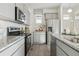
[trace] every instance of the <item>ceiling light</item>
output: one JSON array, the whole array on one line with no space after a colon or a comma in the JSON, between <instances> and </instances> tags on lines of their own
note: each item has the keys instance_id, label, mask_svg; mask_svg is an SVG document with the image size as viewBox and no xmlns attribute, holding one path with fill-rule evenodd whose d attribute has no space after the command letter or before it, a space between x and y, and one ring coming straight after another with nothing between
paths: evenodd
<instances>
[{"instance_id":1,"label":"ceiling light","mask_svg":"<svg viewBox=\"0 0 79 59\"><path fill-rule=\"evenodd\" d=\"M72 9L68 9L68 13L71 13L72 11Z\"/></svg>"}]
</instances>

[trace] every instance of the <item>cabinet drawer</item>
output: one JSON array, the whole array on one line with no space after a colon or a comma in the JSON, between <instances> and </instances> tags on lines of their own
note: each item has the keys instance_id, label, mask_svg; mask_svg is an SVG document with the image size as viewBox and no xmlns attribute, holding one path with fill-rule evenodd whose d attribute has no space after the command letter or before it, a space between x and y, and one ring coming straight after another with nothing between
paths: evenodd
<instances>
[{"instance_id":1,"label":"cabinet drawer","mask_svg":"<svg viewBox=\"0 0 79 59\"><path fill-rule=\"evenodd\" d=\"M22 40L14 44L8 48L7 48L3 51L0 53L0 56L9 56L13 54L23 43L24 45L24 39L22 39Z\"/></svg>"},{"instance_id":2,"label":"cabinet drawer","mask_svg":"<svg viewBox=\"0 0 79 59\"><path fill-rule=\"evenodd\" d=\"M57 45L56 48L57 56L67 56Z\"/></svg>"},{"instance_id":3,"label":"cabinet drawer","mask_svg":"<svg viewBox=\"0 0 79 59\"><path fill-rule=\"evenodd\" d=\"M19 47L19 49L11 56L24 56L24 44Z\"/></svg>"},{"instance_id":4,"label":"cabinet drawer","mask_svg":"<svg viewBox=\"0 0 79 59\"><path fill-rule=\"evenodd\" d=\"M79 56L79 52L76 51L62 42L58 40L57 41L57 45L61 47L59 48L62 48L68 55L73 56Z\"/></svg>"}]
</instances>

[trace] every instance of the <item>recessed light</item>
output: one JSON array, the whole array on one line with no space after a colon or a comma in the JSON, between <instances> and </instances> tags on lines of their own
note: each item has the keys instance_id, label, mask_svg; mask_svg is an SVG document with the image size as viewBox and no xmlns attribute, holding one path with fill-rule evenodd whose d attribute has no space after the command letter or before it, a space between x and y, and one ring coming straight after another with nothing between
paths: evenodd
<instances>
[{"instance_id":1,"label":"recessed light","mask_svg":"<svg viewBox=\"0 0 79 59\"><path fill-rule=\"evenodd\" d=\"M72 11L72 9L68 9L68 11L66 12L71 13Z\"/></svg>"}]
</instances>

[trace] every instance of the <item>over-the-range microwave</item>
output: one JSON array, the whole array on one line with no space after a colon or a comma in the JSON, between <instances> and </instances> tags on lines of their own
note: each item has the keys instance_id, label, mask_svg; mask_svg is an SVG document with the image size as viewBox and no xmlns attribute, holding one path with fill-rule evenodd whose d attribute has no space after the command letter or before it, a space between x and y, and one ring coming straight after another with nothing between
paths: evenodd
<instances>
[{"instance_id":1,"label":"over-the-range microwave","mask_svg":"<svg viewBox=\"0 0 79 59\"><path fill-rule=\"evenodd\" d=\"M25 16L23 12L17 7L15 7L15 20L18 21L23 22L23 24L25 20Z\"/></svg>"}]
</instances>

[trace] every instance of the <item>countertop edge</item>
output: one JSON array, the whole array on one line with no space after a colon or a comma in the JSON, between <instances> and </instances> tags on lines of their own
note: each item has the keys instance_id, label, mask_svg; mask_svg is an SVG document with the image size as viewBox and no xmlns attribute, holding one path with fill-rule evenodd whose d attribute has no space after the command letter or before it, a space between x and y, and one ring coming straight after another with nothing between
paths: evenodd
<instances>
[{"instance_id":1,"label":"countertop edge","mask_svg":"<svg viewBox=\"0 0 79 59\"><path fill-rule=\"evenodd\" d=\"M22 41L20 40L26 36L21 36L17 37L14 39L18 39L13 42L7 45L0 49L0 54L2 52L13 45L20 41ZM20 39L19 40L19 38L20 38Z\"/></svg>"}]
</instances>

